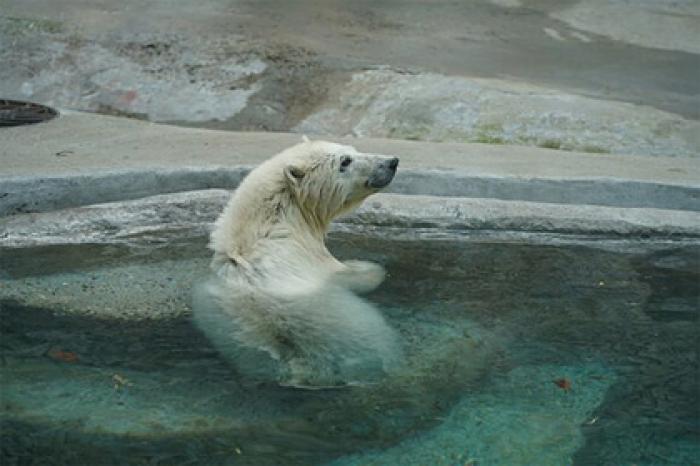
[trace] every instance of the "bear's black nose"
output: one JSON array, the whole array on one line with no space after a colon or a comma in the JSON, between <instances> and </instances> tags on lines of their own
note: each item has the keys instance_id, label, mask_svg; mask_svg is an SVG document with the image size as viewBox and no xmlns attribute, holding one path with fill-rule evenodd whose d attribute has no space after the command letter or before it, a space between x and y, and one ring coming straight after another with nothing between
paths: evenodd
<instances>
[{"instance_id":1,"label":"bear's black nose","mask_svg":"<svg viewBox=\"0 0 700 466\"><path fill-rule=\"evenodd\" d=\"M389 161L388 167L393 171L396 171L399 161L399 160L396 156Z\"/></svg>"}]
</instances>

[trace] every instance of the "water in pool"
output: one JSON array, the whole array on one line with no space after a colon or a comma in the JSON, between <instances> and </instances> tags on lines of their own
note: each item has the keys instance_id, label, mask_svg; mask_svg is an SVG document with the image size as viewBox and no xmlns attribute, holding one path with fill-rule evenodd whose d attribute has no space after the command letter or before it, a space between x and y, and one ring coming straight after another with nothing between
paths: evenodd
<instances>
[{"instance_id":1,"label":"water in pool","mask_svg":"<svg viewBox=\"0 0 700 466\"><path fill-rule=\"evenodd\" d=\"M408 363L403 371L370 386L318 391L296 390L242 379L191 323L189 311L190 287L207 273L208 255L202 238L161 245L134 247L107 245L68 246L2 250L0 277L1 465L228 465L232 464L441 465L677 465L697 464L700 453L699 351L700 247L697 243L625 243L626 247L605 247L605 241L551 244L469 237L404 237L394 233L362 234L333 233L329 245L338 257L373 260L386 266L390 277L369 299L378 305L392 326L400 332Z\"/></svg>"}]
</instances>

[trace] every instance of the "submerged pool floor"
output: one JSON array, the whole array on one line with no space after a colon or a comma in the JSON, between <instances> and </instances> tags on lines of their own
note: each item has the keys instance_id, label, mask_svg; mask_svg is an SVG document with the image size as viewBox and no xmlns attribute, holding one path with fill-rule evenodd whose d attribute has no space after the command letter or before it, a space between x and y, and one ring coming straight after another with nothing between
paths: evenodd
<instances>
[{"instance_id":1,"label":"submerged pool floor","mask_svg":"<svg viewBox=\"0 0 700 466\"><path fill-rule=\"evenodd\" d=\"M467 238L437 239L386 239L388 235L363 236L337 232L331 239L331 249L340 257L382 262L390 274L386 282L367 299L377 304L402 337L408 361L405 370L373 386L322 391L302 391L241 379L190 321L189 302L192 285L206 276L208 256L203 239L153 247L90 245L1 250L0 273L0 419L1 425L0 464L191 465L267 464L404 465L695 464L700 456L700 378L699 359L700 245L642 244L621 251L582 244L547 244Z\"/></svg>"}]
</instances>

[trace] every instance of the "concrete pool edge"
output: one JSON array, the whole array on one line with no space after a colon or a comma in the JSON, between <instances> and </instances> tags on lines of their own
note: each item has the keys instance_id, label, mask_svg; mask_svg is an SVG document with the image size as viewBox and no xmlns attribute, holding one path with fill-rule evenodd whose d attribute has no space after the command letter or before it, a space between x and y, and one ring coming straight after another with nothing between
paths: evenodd
<instances>
[{"instance_id":1,"label":"concrete pool edge","mask_svg":"<svg viewBox=\"0 0 700 466\"><path fill-rule=\"evenodd\" d=\"M533 234L581 235L633 239L673 240L688 239L694 241L700 239L700 212L645 208L626 208L513 201L477 198L451 198L415 195L378 194L370 197L356 212L337 220L334 228L381 227L408 229L428 229L445 232L477 232L482 231ZM228 199L229 191L217 189L158 195L135 200L92 205L37 214L24 214L0 218L0 247L23 247L65 244L104 243L138 244L142 242L157 242L179 237L205 236Z\"/></svg>"},{"instance_id":2,"label":"concrete pool edge","mask_svg":"<svg viewBox=\"0 0 700 466\"><path fill-rule=\"evenodd\" d=\"M214 188L234 189L249 169L281 150L300 141L300 134L281 133L232 132L168 126L130 119L63 111L60 117L46 123L0 130L0 159L4 161L0 180L0 216L31 212L40 212L105 202L120 201L167 193ZM388 190L400 194L485 198L578 205L583 204L624 207L641 207L700 211L700 166L694 158L670 157L639 157L623 155L578 153L530 147L468 143L446 143L364 138L335 138L329 139L354 145L363 151L398 155L401 159L399 174Z\"/></svg>"},{"instance_id":3,"label":"concrete pool edge","mask_svg":"<svg viewBox=\"0 0 700 466\"><path fill-rule=\"evenodd\" d=\"M451 197L490 198L503 200L562 204L700 211L700 185L664 183L614 178L570 178L566 179L537 177L530 178L501 176L492 174L477 175L456 168L452 170L406 168L401 171L387 191L395 194ZM0 177L0 217L17 214L42 212L107 202L130 200L154 195L215 188L234 189L251 169L248 165L226 167L184 167L165 169L126 170L54 176Z\"/></svg>"},{"instance_id":4,"label":"concrete pool edge","mask_svg":"<svg viewBox=\"0 0 700 466\"><path fill-rule=\"evenodd\" d=\"M0 245L127 240L135 235L178 229L203 232L221 209L227 195L223 189L234 189L253 166L300 140L299 134L230 132L161 125L137 120L65 111L56 119L38 125L1 129L0 159L5 163L0 178ZM362 151L400 155L400 172L385 194L371 197L357 214L341 219L342 224L452 230L484 230L568 234L697 238L700 234L700 166L695 159L640 157L603 154L586 154L528 147L464 143L443 143L361 138L328 138L357 146Z\"/></svg>"}]
</instances>

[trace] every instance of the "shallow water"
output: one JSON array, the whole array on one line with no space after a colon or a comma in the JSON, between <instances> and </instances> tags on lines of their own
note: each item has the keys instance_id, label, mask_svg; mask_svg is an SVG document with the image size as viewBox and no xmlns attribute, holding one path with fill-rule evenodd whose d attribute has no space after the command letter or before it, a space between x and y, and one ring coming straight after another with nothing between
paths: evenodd
<instances>
[{"instance_id":1,"label":"shallow water","mask_svg":"<svg viewBox=\"0 0 700 466\"><path fill-rule=\"evenodd\" d=\"M700 456L700 386L699 353L700 245L640 243L627 248L600 247L605 241L551 245L483 238L404 239L388 234L360 235L335 233L330 246L339 257L373 260L384 264L391 276L370 297L402 335L409 362L406 371L375 386L310 392L250 382L239 377L189 321L190 286L206 274L208 261L203 239L140 247L91 245L0 251L2 423L1 464L215 464L470 464L693 464Z\"/></svg>"}]
</instances>

